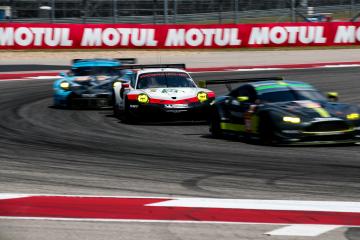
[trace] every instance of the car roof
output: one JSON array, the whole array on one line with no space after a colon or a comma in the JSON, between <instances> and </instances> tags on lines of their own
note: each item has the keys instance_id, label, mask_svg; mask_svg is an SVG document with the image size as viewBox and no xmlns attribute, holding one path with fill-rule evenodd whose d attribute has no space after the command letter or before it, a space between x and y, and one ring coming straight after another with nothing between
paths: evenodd
<instances>
[{"instance_id":1,"label":"car roof","mask_svg":"<svg viewBox=\"0 0 360 240\"><path fill-rule=\"evenodd\" d=\"M146 69L147 68L139 70L138 69L138 74L149 73L167 72L172 72L187 73L186 71L182 69L172 68L150 68Z\"/></svg>"},{"instance_id":2,"label":"car roof","mask_svg":"<svg viewBox=\"0 0 360 240\"><path fill-rule=\"evenodd\" d=\"M297 90L315 90L315 88L311 85L307 83L299 81L293 81L285 80L277 81L272 80L268 81L262 81L250 83L247 85L251 85L257 92L269 92L281 90L285 89L289 89L289 88Z\"/></svg>"},{"instance_id":3,"label":"car roof","mask_svg":"<svg viewBox=\"0 0 360 240\"><path fill-rule=\"evenodd\" d=\"M74 63L73 62L72 68L89 67L114 67L121 66L121 64L119 60L113 59L81 59L83 60L79 60Z\"/></svg>"}]
</instances>

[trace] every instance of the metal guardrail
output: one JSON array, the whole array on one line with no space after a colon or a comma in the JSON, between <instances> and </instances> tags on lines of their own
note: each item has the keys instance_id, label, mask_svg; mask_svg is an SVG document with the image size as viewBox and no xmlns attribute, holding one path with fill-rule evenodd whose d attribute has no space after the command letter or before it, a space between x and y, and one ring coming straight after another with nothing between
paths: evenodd
<instances>
[{"instance_id":1,"label":"metal guardrail","mask_svg":"<svg viewBox=\"0 0 360 240\"><path fill-rule=\"evenodd\" d=\"M264 18L269 18L273 22L279 22L290 21L289 17L291 13L291 9L270 9L268 10L259 10L241 11L237 14L233 11L228 12L208 13L186 14L168 15L168 19L169 23L228 23L235 22L236 15L240 24L243 20L246 22L253 20ZM13 19L13 22L35 22L33 23L42 22L69 23L140 23L144 24L151 23L159 24L165 22L163 15L154 16L117 16L116 20L112 17L99 17L77 18L58 18L54 19L48 18L35 18ZM349 6L345 5L339 6L324 6L317 8L319 12L333 13L349 11ZM360 3L354 6L360 9ZM307 11L303 10L301 12L305 15Z\"/></svg>"}]
</instances>

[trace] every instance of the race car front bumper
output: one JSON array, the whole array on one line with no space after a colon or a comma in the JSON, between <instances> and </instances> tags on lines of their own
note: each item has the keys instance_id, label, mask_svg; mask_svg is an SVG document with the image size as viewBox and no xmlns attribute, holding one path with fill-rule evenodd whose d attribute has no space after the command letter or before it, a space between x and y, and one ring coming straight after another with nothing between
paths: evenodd
<instances>
[{"instance_id":1,"label":"race car front bumper","mask_svg":"<svg viewBox=\"0 0 360 240\"><path fill-rule=\"evenodd\" d=\"M328 126L326 122L323 124L330 128L324 128L320 127L319 129L314 128L313 122L306 126L302 126L297 129L284 129L280 131L276 134L281 141L285 143L320 143L341 143L356 142L360 142L360 126L355 125L347 123L344 121L340 122L339 120L340 125L336 125L330 124Z\"/></svg>"},{"instance_id":2,"label":"race car front bumper","mask_svg":"<svg viewBox=\"0 0 360 240\"><path fill-rule=\"evenodd\" d=\"M68 100L69 106L69 107L77 109L97 109L108 108L112 107L113 101L112 95L110 94L97 94L99 95L92 94L86 95L87 94L78 95L74 95L76 94L70 96Z\"/></svg>"},{"instance_id":3,"label":"race car front bumper","mask_svg":"<svg viewBox=\"0 0 360 240\"><path fill-rule=\"evenodd\" d=\"M210 107L209 102L204 102L202 103L180 104L143 104L133 103L135 104L130 103L129 108L130 114L131 114L141 121L142 120L146 121L153 120L158 121L191 120L206 120L208 116Z\"/></svg>"}]
</instances>

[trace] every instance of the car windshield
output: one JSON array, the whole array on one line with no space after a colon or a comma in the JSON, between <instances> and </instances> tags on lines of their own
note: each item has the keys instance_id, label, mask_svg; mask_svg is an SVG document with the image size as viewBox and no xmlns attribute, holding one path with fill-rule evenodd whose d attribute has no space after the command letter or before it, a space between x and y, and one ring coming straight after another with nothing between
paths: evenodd
<instances>
[{"instance_id":1,"label":"car windshield","mask_svg":"<svg viewBox=\"0 0 360 240\"><path fill-rule=\"evenodd\" d=\"M119 70L114 67L80 67L78 68L73 68L71 71L72 75L75 76L81 76L100 75L105 75L110 76L121 75L121 71Z\"/></svg>"},{"instance_id":2,"label":"car windshield","mask_svg":"<svg viewBox=\"0 0 360 240\"><path fill-rule=\"evenodd\" d=\"M174 87L191 88L196 87L190 76L186 73L180 72L161 72L157 73L145 73L140 75L138 79L137 89L156 88L163 88Z\"/></svg>"},{"instance_id":3,"label":"car windshield","mask_svg":"<svg viewBox=\"0 0 360 240\"><path fill-rule=\"evenodd\" d=\"M286 90L282 91L279 91L263 93L259 95L259 99L264 102L279 102L292 101L305 100L322 101L326 101L326 99L320 92L312 90Z\"/></svg>"}]
</instances>

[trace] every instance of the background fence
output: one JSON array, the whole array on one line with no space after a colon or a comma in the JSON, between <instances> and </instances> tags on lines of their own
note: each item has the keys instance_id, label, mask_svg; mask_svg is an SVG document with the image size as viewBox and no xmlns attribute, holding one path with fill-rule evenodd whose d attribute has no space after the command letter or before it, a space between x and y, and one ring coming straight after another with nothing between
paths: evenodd
<instances>
[{"instance_id":1,"label":"background fence","mask_svg":"<svg viewBox=\"0 0 360 240\"><path fill-rule=\"evenodd\" d=\"M307 21L350 20L357 21L358 13L360 10L360 0L141 0L143 1L135 0L0 0L0 21L23 22L46 22L69 23L176 23L241 23Z\"/></svg>"}]
</instances>

